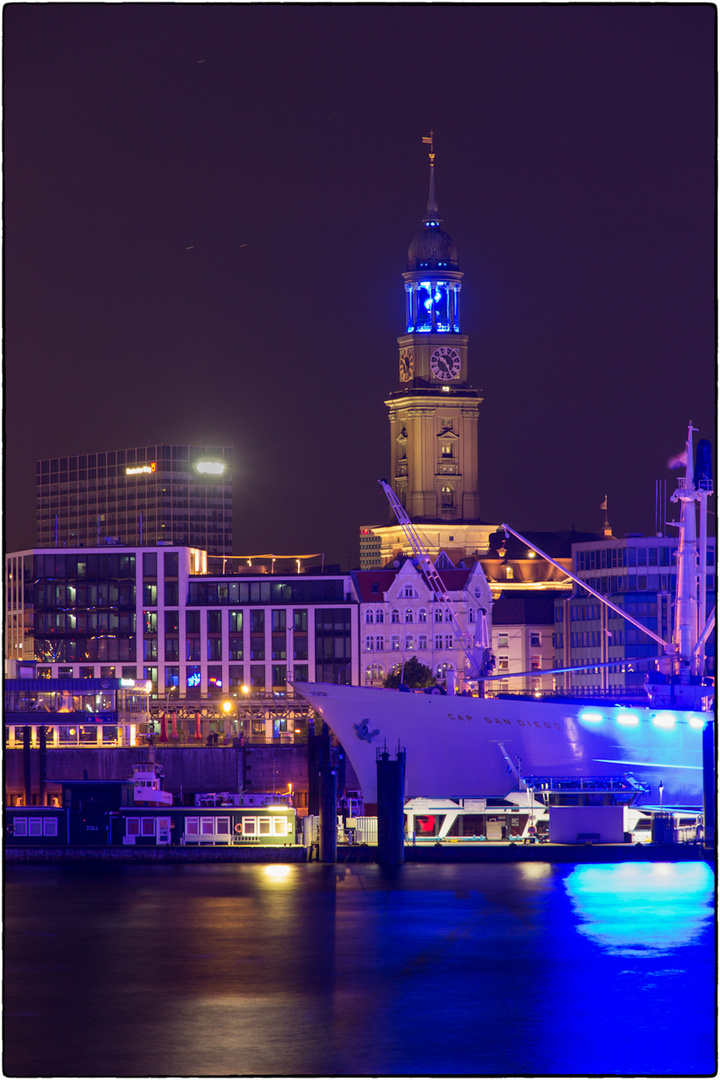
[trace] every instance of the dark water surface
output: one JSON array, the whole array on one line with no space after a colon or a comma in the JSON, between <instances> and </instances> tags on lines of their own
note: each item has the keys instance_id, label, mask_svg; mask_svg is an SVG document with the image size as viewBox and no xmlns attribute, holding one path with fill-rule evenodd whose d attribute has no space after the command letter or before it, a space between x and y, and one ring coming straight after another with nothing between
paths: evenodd
<instances>
[{"instance_id":1,"label":"dark water surface","mask_svg":"<svg viewBox=\"0 0 720 1080\"><path fill-rule=\"evenodd\" d=\"M712 1075L715 1071L714 877L705 863L562 866L534 864L403 866L393 878L375 866L269 865L8 867L5 879L4 1073L10 1076L270 1076L405 1075L542 1076L608 1074L651 1076Z\"/></svg>"}]
</instances>

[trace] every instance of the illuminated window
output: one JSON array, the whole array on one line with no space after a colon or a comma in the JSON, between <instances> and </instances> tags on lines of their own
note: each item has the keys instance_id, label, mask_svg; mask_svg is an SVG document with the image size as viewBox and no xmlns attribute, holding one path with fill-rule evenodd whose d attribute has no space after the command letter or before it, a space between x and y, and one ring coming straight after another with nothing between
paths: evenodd
<instances>
[{"instance_id":1,"label":"illuminated window","mask_svg":"<svg viewBox=\"0 0 720 1080\"><path fill-rule=\"evenodd\" d=\"M405 623L413 623L413 613L412 609L406 609L405 612L404 619Z\"/></svg>"},{"instance_id":2,"label":"illuminated window","mask_svg":"<svg viewBox=\"0 0 720 1080\"><path fill-rule=\"evenodd\" d=\"M412 650L414 647L414 639L412 634L408 634L405 638L405 646L406 650Z\"/></svg>"},{"instance_id":3,"label":"illuminated window","mask_svg":"<svg viewBox=\"0 0 720 1080\"><path fill-rule=\"evenodd\" d=\"M427 623L427 612L424 608L420 608L418 612L418 622L423 624Z\"/></svg>"}]
</instances>

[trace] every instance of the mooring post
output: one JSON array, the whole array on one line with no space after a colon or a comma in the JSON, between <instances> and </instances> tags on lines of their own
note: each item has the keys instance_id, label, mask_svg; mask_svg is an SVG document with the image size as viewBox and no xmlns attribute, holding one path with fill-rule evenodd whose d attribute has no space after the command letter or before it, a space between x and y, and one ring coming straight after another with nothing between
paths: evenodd
<instances>
[{"instance_id":1,"label":"mooring post","mask_svg":"<svg viewBox=\"0 0 720 1080\"><path fill-rule=\"evenodd\" d=\"M41 725L39 728L39 801L40 805L46 805L47 766L47 732L45 726Z\"/></svg>"},{"instance_id":2,"label":"mooring post","mask_svg":"<svg viewBox=\"0 0 720 1080\"><path fill-rule=\"evenodd\" d=\"M27 724L23 729L23 762L24 784L24 805L29 807L32 803L31 757L31 727Z\"/></svg>"},{"instance_id":3,"label":"mooring post","mask_svg":"<svg viewBox=\"0 0 720 1080\"><path fill-rule=\"evenodd\" d=\"M337 771L329 765L322 765L319 771L319 862L335 863L337 859Z\"/></svg>"},{"instance_id":4,"label":"mooring post","mask_svg":"<svg viewBox=\"0 0 720 1080\"><path fill-rule=\"evenodd\" d=\"M386 864L398 864L404 862L404 793L405 751L398 748L395 761L391 761L387 749L379 751L377 759L378 833L378 862Z\"/></svg>"}]
</instances>

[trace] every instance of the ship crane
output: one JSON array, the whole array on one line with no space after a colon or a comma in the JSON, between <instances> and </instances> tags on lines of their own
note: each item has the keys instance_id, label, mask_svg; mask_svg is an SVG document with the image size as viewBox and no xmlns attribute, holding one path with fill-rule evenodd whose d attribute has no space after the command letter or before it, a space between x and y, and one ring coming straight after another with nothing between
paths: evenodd
<instances>
[{"instance_id":1,"label":"ship crane","mask_svg":"<svg viewBox=\"0 0 720 1080\"><path fill-rule=\"evenodd\" d=\"M436 602L447 603L456 635L460 642L467 660L467 678L472 681L478 680L481 684L483 679L489 675L494 665L494 659L491 648L488 613L484 608L479 609L475 632L463 626L455 610L455 605L447 590L437 569L419 537L418 533L393 489L386 481L381 479L380 483L400 525L413 551L415 563L423 576ZM452 679L448 677L448 691L453 692Z\"/></svg>"},{"instance_id":2,"label":"ship crane","mask_svg":"<svg viewBox=\"0 0 720 1080\"><path fill-rule=\"evenodd\" d=\"M521 534L506 524L501 525L507 535L511 533L548 562L562 570L577 584L661 646L664 654L657 660L657 670L648 675L645 687L652 704L664 708L678 708L709 711L712 707L714 693L713 680L704 677L705 645L715 625L715 609L705 618L705 599L707 532L706 527L707 499L712 493L709 443L705 440L700 440L696 465L693 472L692 432L696 429L689 425L685 454L685 476L679 478L678 487L670 501L681 503L680 532L677 559L677 586L675 604L673 635L670 641L665 640L553 559ZM700 501L700 544L697 537L695 506Z\"/></svg>"}]
</instances>

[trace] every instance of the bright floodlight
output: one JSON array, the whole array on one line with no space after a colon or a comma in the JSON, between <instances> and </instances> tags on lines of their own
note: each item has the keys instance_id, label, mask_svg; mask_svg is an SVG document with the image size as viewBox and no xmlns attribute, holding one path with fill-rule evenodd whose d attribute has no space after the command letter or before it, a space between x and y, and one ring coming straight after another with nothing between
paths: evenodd
<instances>
[{"instance_id":1,"label":"bright floodlight","mask_svg":"<svg viewBox=\"0 0 720 1080\"><path fill-rule=\"evenodd\" d=\"M211 475L222 475L225 471L225 464L221 462L201 461L196 464L195 468L198 472Z\"/></svg>"}]
</instances>

